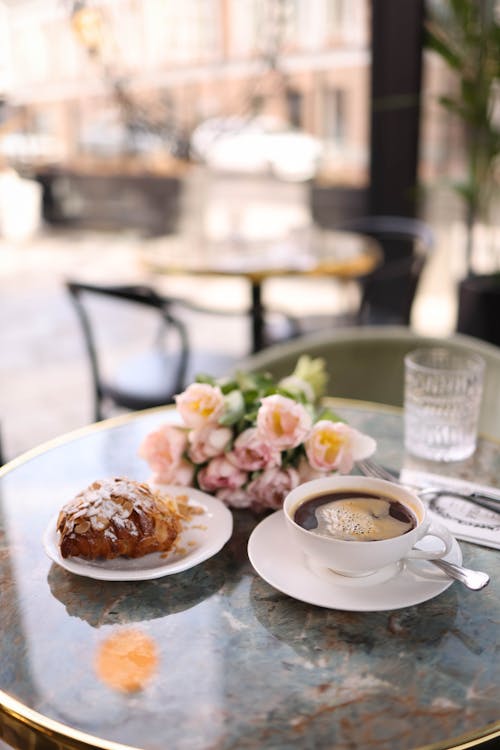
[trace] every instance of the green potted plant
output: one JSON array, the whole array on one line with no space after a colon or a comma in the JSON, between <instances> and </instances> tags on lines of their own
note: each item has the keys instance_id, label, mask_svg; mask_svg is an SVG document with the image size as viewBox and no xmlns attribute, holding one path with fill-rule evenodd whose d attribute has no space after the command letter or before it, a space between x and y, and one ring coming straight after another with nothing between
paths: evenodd
<instances>
[{"instance_id":1,"label":"green potted plant","mask_svg":"<svg viewBox=\"0 0 500 750\"><path fill-rule=\"evenodd\" d=\"M467 172L463 180L453 185L464 201L467 233L466 252L466 274L459 286L459 305L457 330L500 344L500 271L485 275L474 274L473 259L475 228L479 221L488 221L488 214L499 188L500 125L498 115L500 103L500 26L497 0L442 0L429 3L426 25L426 46L438 54L457 77L457 94L440 97L441 105L462 120L466 150Z\"/></svg>"}]
</instances>

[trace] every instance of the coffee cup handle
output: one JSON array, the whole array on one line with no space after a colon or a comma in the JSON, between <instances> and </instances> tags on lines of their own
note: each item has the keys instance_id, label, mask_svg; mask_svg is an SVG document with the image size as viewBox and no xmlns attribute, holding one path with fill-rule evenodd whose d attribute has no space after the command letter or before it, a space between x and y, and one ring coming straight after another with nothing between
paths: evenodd
<instances>
[{"instance_id":1,"label":"coffee cup handle","mask_svg":"<svg viewBox=\"0 0 500 750\"><path fill-rule=\"evenodd\" d=\"M422 539L428 536L434 537L440 540L444 545L444 549L437 552L434 552L413 548L409 552L405 557L408 559L437 559L442 558L448 554L451 550L454 539L453 537L446 527L434 521L432 521L424 535L421 537Z\"/></svg>"}]
</instances>

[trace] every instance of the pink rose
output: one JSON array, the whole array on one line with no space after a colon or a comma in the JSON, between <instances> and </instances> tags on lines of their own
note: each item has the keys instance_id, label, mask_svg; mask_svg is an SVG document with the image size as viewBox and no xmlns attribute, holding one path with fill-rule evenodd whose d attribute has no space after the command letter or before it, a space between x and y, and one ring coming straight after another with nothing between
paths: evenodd
<instances>
[{"instance_id":1,"label":"pink rose","mask_svg":"<svg viewBox=\"0 0 500 750\"><path fill-rule=\"evenodd\" d=\"M228 507L237 508L248 508L251 504L251 499L248 494L243 488L233 489L224 488L216 491L216 497L226 504Z\"/></svg>"},{"instance_id":2,"label":"pink rose","mask_svg":"<svg viewBox=\"0 0 500 750\"><path fill-rule=\"evenodd\" d=\"M190 459L197 464L205 463L207 460L223 453L232 438L232 432L230 428L210 425L205 426L191 431L188 436L189 444L188 454Z\"/></svg>"},{"instance_id":3,"label":"pink rose","mask_svg":"<svg viewBox=\"0 0 500 750\"><path fill-rule=\"evenodd\" d=\"M154 481L166 484L173 483L188 484L192 481L193 469L182 457L187 446L186 430L170 425L165 425L147 435L139 449L139 456L147 461L154 474ZM188 481L180 481L181 477L184 480L188 479Z\"/></svg>"},{"instance_id":4,"label":"pink rose","mask_svg":"<svg viewBox=\"0 0 500 750\"><path fill-rule=\"evenodd\" d=\"M277 509L281 507L284 499L288 493L298 485L300 481L298 472L293 468L281 469L277 467L268 468L248 485L247 491L252 501L252 505L256 510L271 509Z\"/></svg>"},{"instance_id":5,"label":"pink rose","mask_svg":"<svg viewBox=\"0 0 500 750\"><path fill-rule=\"evenodd\" d=\"M233 449L227 456L228 460L239 468L248 471L254 471L275 465L280 465L281 461L280 451L273 447L263 440L256 428L248 428L239 435L234 444Z\"/></svg>"},{"instance_id":6,"label":"pink rose","mask_svg":"<svg viewBox=\"0 0 500 750\"><path fill-rule=\"evenodd\" d=\"M194 467L192 463L185 459L181 459L175 466L173 466L169 476L161 479L155 478L156 484L170 484L182 486L192 486L194 475Z\"/></svg>"},{"instance_id":7,"label":"pink rose","mask_svg":"<svg viewBox=\"0 0 500 750\"><path fill-rule=\"evenodd\" d=\"M233 490L241 488L246 482L248 477L246 472L242 471L236 467L224 456L219 456L214 458L205 466L200 470L197 476L198 483L201 489L208 492L214 492L220 489L228 489Z\"/></svg>"},{"instance_id":8,"label":"pink rose","mask_svg":"<svg viewBox=\"0 0 500 750\"><path fill-rule=\"evenodd\" d=\"M187 426L195 429L200 428L208 424L215 424L224 410L224 397L219 387L201 383L193 383L182 393L176 396L176 402L177 408L184 422Z\"/></svg>"},{"instance_id":9,"label":"pink rose","mask_svg":"<svg viewBox=\"0 0 500 750\"><path fill-rule=\"evenodd\" d=\"M327 420L320 420L313 427L310 435L305 443L306 453L309 462L312 468L322 471L332 471L337 470L341 473L349 473L352 469L355 461L364 459L371 455L376 447L376 443L372 438L341 422L334 422Z\"/></svg>"},{"instance_id":10,"label":"pink rose","mask_svg":"<svg viewBox=\"0 0 500 750\"><path fill-rule=\"evenodd\" d=\"M303 442L311 429L312 421L310 414L303 405L289 398L279 395L272 395L262 399L257 416L257 427L260 437L279 451L294 448Z\"/></svg>"},{"instance_id":11,"label":"pink rose","mask_svg":"<svg viewBox=\"0 0 500 750\"><path fill-rule=\"evenodd\" d=\"M299 475L300 483L301 484L305 482L324 477L328 472L326 471L321 471L314 469L309 463L305 456L301 456L298 464L297 469Z\"/></svg>"}]
</instances>

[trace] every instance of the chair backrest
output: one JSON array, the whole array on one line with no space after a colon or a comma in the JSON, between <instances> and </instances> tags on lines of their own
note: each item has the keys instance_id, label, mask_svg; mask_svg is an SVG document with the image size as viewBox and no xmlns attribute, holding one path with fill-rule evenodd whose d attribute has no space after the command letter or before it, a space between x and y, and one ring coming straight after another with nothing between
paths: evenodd
<instances>
[{"instance_id":1,"label":"chair backrest","mask_svg":"<svg viewBox=\"0 0 500 750\"><path fill-rule=\"evenodd\" d=\"M240 362L241 370L253 372L262 371L270 372L276 378L284 377L292 372L301 354L324 358L329 376L327 395L343 398L357 399L397 406L403 406L404 388L404 357L407 352L418 347L442 345L459 350L471 350L484 357L486 364L484 393L479 430L500 440L500 348L467 336L458 334L445 339L418 335L406 327L396 326L370 326L366 327L345 328L299 338L293 341L271 347Z\"/></svg>"},{"instance_id":2,"label":"chair backrest","mask_svg":"<svg viewBox=\"0 0 500 750\"><path fill-rule=\"evenodd\" d=\"M379 215L381 216L366 216L353 219L343 225L342 228L347 229L369 235L381 239L400 239L404 240L408 239L418 242L423 249L427 252L431 250L434 244L434 236L431 227L425 222L419 219L410 217Z\"/></svg>"},{"instance_id":3,"label":"chair backrest","mask_svg":"<svg viewBox=\"0 0 500 750\"><path fill-rule=\"evenodd\" d=\"M415 218L395 216L367 216L354 219L342 226L343 229L357 232L375 238L382 247L384 254L384 263L363 280L359 320L361 324L400 324L407 325L410 321L411 309L423 268L434 246L434 237L431 227L423 221Z\"/></svg>"},{"instance_id":4,"label":"chair backrest","mask_svg":"<svg viewBox=\"0 0 500 750\"><path fill-rule=\"evenodd\" d=\"M182 390L185 379L189 353L188 338L184 323L169 312L175 301L159 295L152 287L144 285L98 285L70 280L66 282L66 287L74 304L83 332L93 380L95 415L96 420L102 419L102 402L106 393L105 377L98 339L98 327L103 327L113 320L114 312L108 311L106 320L94 319L90 311L91 298L99 297L154 310L158 315L158 322L163 328L162 333L169 329L173 329L178 340L179 356L171 361L175 371L172 380L172 395ZM146 399L135 408L145 408L151 404ZM156 333L160 333L160 328L157 324ZM127 406L126 402L119 405Z\"/></svg>"},{"instance_id":5,"label":"chair backrest","mask_svg":"<svg viewBox=\"0 0 500 750\"><path fill-rule=\"evenodd\" d=\"M424 256L418 255L401 258L386 262L363 280L361 301L358 316L359 324L374 325L380 324L409 325L411 318L411 311L425 262Z\"/></svg>"}]
</instances>

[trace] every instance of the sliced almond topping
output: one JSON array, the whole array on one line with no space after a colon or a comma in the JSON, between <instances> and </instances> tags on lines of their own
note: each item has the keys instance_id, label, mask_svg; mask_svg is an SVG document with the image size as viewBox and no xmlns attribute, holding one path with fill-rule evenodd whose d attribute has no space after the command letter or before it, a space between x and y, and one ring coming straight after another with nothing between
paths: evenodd
<instances>
[{"instance_id":1,"label":"sliced almond topping","mask_svg":"<svg viewBox=\"0 0 500 750\"><path fill-rule=\"evenodd\" d=\"M77 534L85 534L90 528L90 522L88 521L82 521L82 522L76 525L74 529Z\"/></svg>"}]
</instances>

